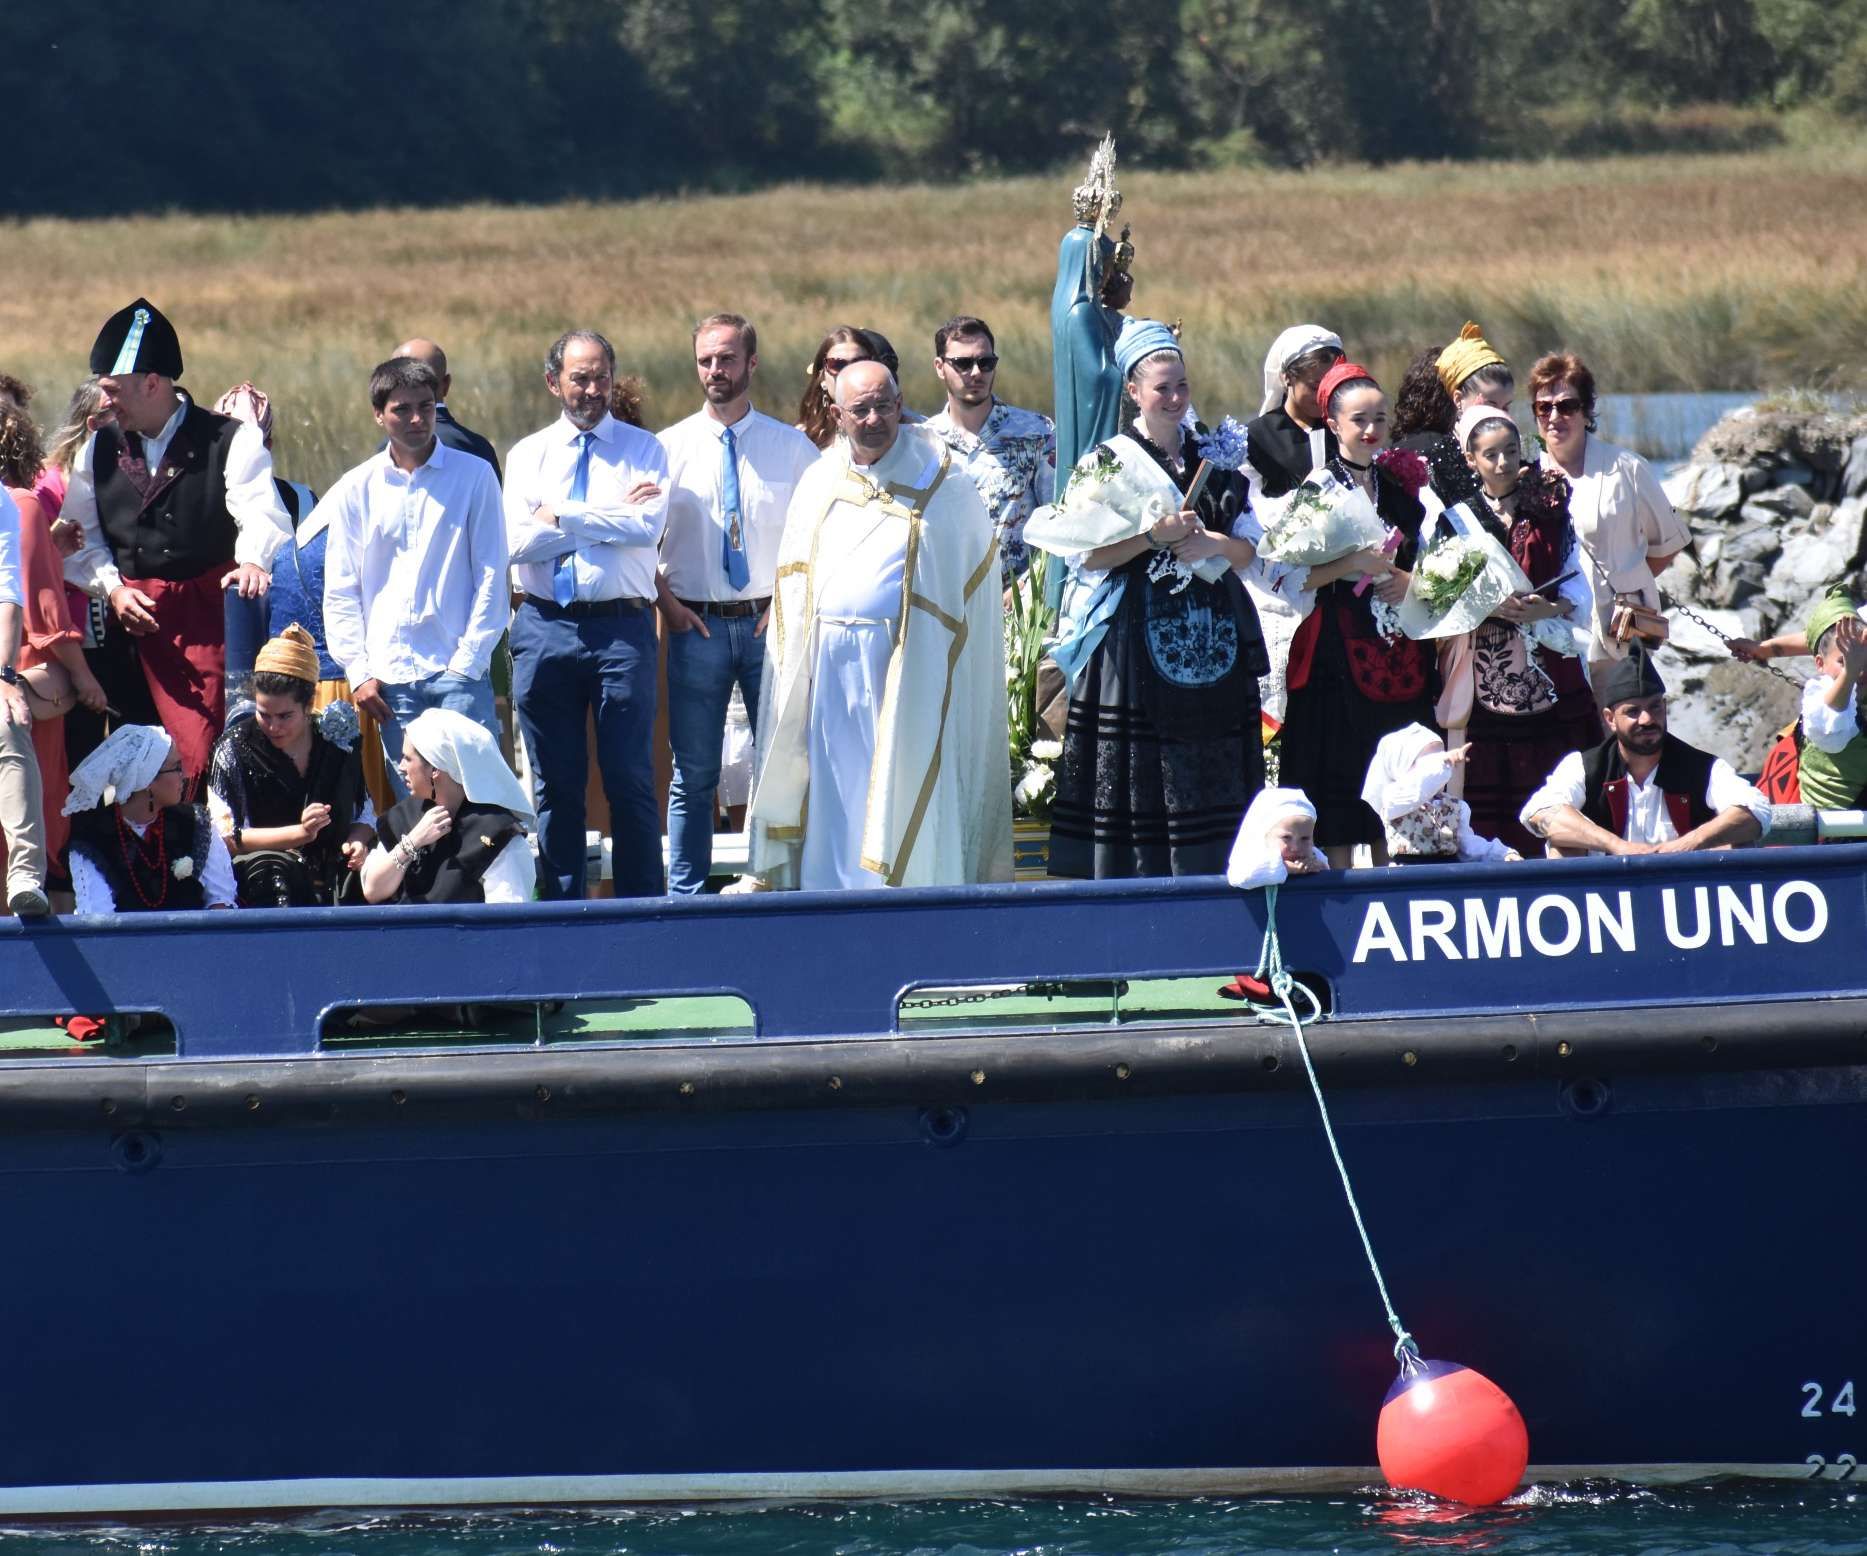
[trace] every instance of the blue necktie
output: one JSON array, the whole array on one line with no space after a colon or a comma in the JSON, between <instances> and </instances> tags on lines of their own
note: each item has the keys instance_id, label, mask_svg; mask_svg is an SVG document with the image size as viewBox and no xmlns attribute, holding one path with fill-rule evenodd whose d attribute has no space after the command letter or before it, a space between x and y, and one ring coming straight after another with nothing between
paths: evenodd
<instances>
[{"instance_id":1,"label":"blue necktie","mask_svg":"<svg viewBox=\"0 0 1867 1556\"><path fill-rule=\"evenodd\" d=\"M587 497L589 472L594 436L589 432L582 432L578 438L579 452L568 494L568 501L582 503ZM553 600L561 606L569 606L575 598L575 585L573 563L574 551L560 556L555 560L552 584Z\"/></svg>"},{"instance_id":2,"label":"blue necktie","mask_svg":"<svg viewBox=\"0 0 1867 1556\"><path fill-rule=\"evenodd\" d=\"M723 565L728 581L734 590L742 590L749 584L749 568L744 544L740 492L736 463L736 440L732 428L725 428L722 435L723 462L721 480L723 519Z\"/></svg>"}]
</instances>

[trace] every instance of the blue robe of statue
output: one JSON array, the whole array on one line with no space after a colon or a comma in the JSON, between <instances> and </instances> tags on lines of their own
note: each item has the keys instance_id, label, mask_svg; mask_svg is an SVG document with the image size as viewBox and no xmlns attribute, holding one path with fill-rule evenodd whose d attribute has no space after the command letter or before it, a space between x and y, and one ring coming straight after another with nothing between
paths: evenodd
<instances>
[{"instance_id":1,"label":"blue robe of statue","mask_svg":"<svg viewBox=\"0 0 1867 1556\"><path fill-rule=\"evenodd\" d=\"M1088 450L1118 432L1123 383L1113 351L1123 322L1121 313L1103 305L1099 297L1105 270L1116 246L1087 225L1078 225L1065 234L1060 245L1058 273L1051 312L1059 500L1076 463ZM1052 607L1062 587L1063 568L1051 573Z\"/></svg>"},{"instance_id":2,"label":"blue robe of statue","mask_svg":"<svg viewBox=\"0 0 1867 1556\"><path fill-rule=\"evenodd\" d=\"M1051 310L1058 469L1068 472L1085 452L1118 431L1122 385L1113 350L1122 324L1122 314L1101 304L1100 293L1105 266L1115 250L1113 243L1086 226L1076 226L1065 235L1060 246L1058 275Z\"/></svg>"}]
</instances>

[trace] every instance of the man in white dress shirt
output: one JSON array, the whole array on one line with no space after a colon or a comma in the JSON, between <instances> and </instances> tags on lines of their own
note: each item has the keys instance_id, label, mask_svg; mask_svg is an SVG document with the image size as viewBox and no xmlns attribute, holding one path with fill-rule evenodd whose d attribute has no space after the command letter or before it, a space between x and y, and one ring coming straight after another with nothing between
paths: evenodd
<instances>
[{"instance_id":1,"label":"man in white dress shirt","mask_svg":"<svg viewBox=\"0 0 1867 1556\"><path fill-rule=\"evenodd\" d=\"M974 482L992 518L999 540L1004 584L1025 573L1029 562L1022 531L1034 510L1053 501L1057 451L1055 425L1047 415L1001 403L993 392L998 361L993 334L983 320L961 315L948 320L934 334L934 373L946 394L946 405L924 425L945 442Z\"/></svg>"},{"instance_id":2,"label":"man in white dress shirt","mask_svg":"<svg viewBox=\"0 0 1867 1556\"><path fill-rule=\"evenodd\" d=\"M405 724L430 707L463 713L498 737L489 667L492 653L508 621L506 540L497 478L487 461L445 446L435 438L436 375L425 363L395 357L374 369L369 393L376 421L387 437L387 446L339 479L314 509L312 523L328 519L324 609L328 650L347 675L355 704L379 720L389 765L400 762Z\"/></svg>"},{"instance_id":3,"label":"man in white dress shirt","mask_svg":"<svg viewBox=\"0 0 1867 1556\"><path fill-rule=\"evenodd\" d=\"M19 510L5 488L0 486L0 836L5 837L7 910L21 917L41 917L50 910L45 888L46 859L40 771L31 735L32 716L14 664L23 631L23 573Z\"/></svg>"},{"instance_id":4,"label":"man in white dress shirt","mask_svg":"<svg viewBox=\"0 0 1867 1556\"><path fill-rule=\"evenodd\" d=\"M1547 841L1551 855L1676 853L1725 847L1755 841L1768 826L1772 809L1766 797L1724 762L1673 737L1666 730L1666 688L1647 654L1637 649L1604 670L1599 689L1609 739L1593 750L1567 754L1521 809L1522 824Z\"/></svg>"},{"instance_id":5,"label":"man in white dress shirt","mask_svg":"<svg viewBox=\"0 0 1867 1556\"><path fill-rule=\"evenodd\" d=\"M751 407L750 392L757 365L757 336L753 325L739 315L721 312L700 321L693 333L696 367L705 401L702 409L658 435L668 461L668 513L660 552L659 602L668 631L668 733L675 768L668 803L671 892L700 893L710 874L715 805L729 702L736 682L756 733L766 630L776 562L786 512L797 483L819 454L802 432Z\"/></svg>"},{"instance_id":6,"label":"man in white dress shirt","mask_svg":"<svg viewBox=\"0 0 1867 1556\"><path fill-rule=\"evenodd\" d=\"M546 899L581 898L586 890L587 723L594 715L598 766L611 817L614 892L619 898L658 895L663 891L660 820L654 792L652 742L657 703L658 649L654 620L657 551L666 518L667 461L655 437L610 415L616 353L600 333L575 329L558 338L547 355L545 381L563 411L552 425L515 443L507 457L504 503L514 575L524 595L512 624L513 699L533 773L539 831L541 893Z\"/></svg>"}]
</instances>

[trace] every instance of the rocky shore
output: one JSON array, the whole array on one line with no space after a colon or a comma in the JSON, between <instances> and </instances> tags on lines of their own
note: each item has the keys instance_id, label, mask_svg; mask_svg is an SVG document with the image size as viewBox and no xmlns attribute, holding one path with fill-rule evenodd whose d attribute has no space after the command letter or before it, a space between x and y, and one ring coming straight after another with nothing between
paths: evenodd
<instances>
[{"instance_id":1,"label":"rocky shore","mask_svg":"<svg viewBox=\"0 0 1867 1556\"><path fill-rule=\"evenodd\" d=\"M1689 462L1665 482L1668 495L1694 532L1695 542L1659 579L1667 597L1673 638L1657 657L1673 693L1672 726L1683 738L1723 756L1743 771L1755 771L1775 734L1797 716L1800 687L1733 657L1719 635L1760 640L1799 629L1813 603L1835 582L1847 582L1861 598L1867 571L1867 416L1751 408L1726 416L1700 441ZM1813 672L1810 659L1774 661L1798 683ZM1677 607L1687 607L1712 624L1709 630Z\"/></svg>"}]
</instances>

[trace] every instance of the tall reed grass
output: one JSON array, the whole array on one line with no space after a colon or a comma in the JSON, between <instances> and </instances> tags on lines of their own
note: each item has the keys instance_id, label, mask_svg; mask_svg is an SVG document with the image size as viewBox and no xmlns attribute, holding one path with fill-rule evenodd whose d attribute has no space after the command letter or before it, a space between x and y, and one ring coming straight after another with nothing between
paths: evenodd
<instances>
[{"instance_id":1,"label":"tall reed grass","mask_svg":"<svg viewBox=\"0 0 1867 1556\"><path fill-rule=\"evenodd\" d=\"M826 326L847 321L881 328L901 352L909 403L932 410L931 330L952 312L979 313L997 330L1004 398L1047 409L1050 399L1048 304L1072 178L936 187L784 188L746 196L526 208L481 207L225 220L182 216L83 223L37 220L0 227L0 366L40 385L45 419L80 375L98 323L141 291L177 320L189 365L183 382L208 400L244 377L260 383L279 405L279 468L321 487L376 445L363 387L369 368L406 335L431 334L448 348L456 374L453 409L502 447L551 416L540 373L545 345L566 326L599 327L617 343L626 369L646 376L649 424L666 425L698 404L688 345L692 319L720 308L748 313L761 330L760 404L779 415L793 412L810 352ZM1542 350L1572 346L1590 362L1604 391L1863 385L1867 370L1867 143L1710 156L1124 176L1124 219L1135 224L1137 311L1184 323L1196 397L1207 412L1255 412L1265 345L1288 322L1320 320L1390 380L1413 352L1476 318L1521 371Z\"/></svg>"}]
</instances>

